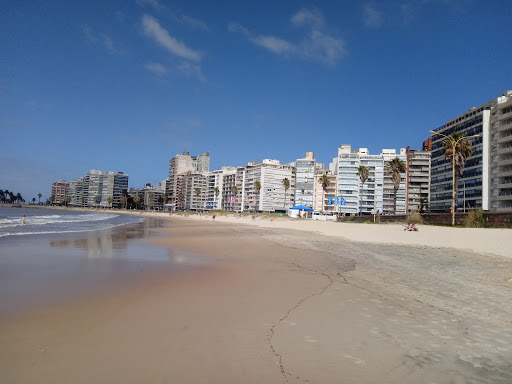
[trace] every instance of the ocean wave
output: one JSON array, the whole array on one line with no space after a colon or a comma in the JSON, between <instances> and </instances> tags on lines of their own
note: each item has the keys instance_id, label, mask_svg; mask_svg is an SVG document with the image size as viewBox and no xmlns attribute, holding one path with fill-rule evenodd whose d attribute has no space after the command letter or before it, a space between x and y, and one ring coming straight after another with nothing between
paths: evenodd
<instances>
[{"instance_id":1,"label":"ocean wave","mask_svg":"<svg viewBox=\"0 0 512 384\"><path fill-rule=\"evenodd\" d=\"M21 223L22 217L17 216L15 217L11 216L4 219L0 219L0 228L10 228L25 225L29 226L34 225L62 224L67 223L83 223L103 221L119 217L119 215L111 214L84 214L82 215L57 215L35 216L27 216L25 220L26 224Z\"/></svg>"}]
</instances>

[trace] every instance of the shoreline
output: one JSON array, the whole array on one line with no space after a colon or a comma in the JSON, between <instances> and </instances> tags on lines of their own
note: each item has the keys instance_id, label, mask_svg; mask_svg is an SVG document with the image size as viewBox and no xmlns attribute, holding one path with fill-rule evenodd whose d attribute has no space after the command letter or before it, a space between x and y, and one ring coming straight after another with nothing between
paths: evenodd
<instances>
[{"instance_id":1,"label":"shoreline","mask_svg":"<svg viewBox=\"0 0 512 384\"><path fill-rule=\"evenodd\" d=\"M238 217L234 214L217 214L215 222L219 222L253 226L261 228L278 228L299 231L340 238L356 242L395 245L399 246L404 245L431 248L442 248L472 251L490 256L494 255L512 258L512 230L508 228L467 228L424 225L417 225L419 232L413 232L403 231L403 225L390 223L380 224L350 223L344 222L340 223L328 221L316 221L309 219L274 218L274 220L264 219L259 216L254 220L249 216ZM167 221L174 219L188 221L213 221L210 214L195 214L187 216L166 212L137 211L133 212L127 210L107 209L109 210L68 207L49 207L35 206L39 208L117 214L156 218Z\"/></svg>"}]
</instances>

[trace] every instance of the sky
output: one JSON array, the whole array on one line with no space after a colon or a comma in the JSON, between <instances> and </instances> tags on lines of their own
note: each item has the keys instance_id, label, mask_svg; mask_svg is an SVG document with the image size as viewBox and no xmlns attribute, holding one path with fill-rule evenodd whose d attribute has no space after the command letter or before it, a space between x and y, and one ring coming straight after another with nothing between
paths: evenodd
<instances>
[{"instance_id":1,"label":"sky","mask_svg":"<svg viewBox=\"0 0 512 384\"><path fill-rule=\"evenodd\" d=\"M351 144L353 148L368 148L371 154L379 154L383 148L405 148L420 149L429 132L457 115L497 97L512 86L512 2L497 0L412 0L368 1L344 0L314 1L279 0L183 1L148 0L71 1L2 1L0 20L0 188L20 193L28 202L39 193L49 198L52 181L78 179L93 169L129 173L129 187L142 187L145 183L157 184L168 175L169 161L177 154L188 150L192 156L210 152L212 171L226 165L241 166L250 161L277 159L284 163L294 161L312 150L318 162L331 163L340 144Z\"/></svg>"}]
</instances>

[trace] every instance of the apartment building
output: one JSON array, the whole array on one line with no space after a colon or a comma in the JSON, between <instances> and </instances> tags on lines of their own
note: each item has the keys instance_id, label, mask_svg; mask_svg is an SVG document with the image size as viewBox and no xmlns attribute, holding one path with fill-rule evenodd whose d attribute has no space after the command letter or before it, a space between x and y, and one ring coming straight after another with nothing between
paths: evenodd
<instances>
[{"instance_id":1,"label":"apartment building","mask_svg":"<svg viewBox=\"0 0 512 384\"><path fill-rule=\"evenodd\" d=\"M191 172L189 171L180 177L181 183L181 191L183 198L181 205L181 209L194 210L197 212L202 211L206 209L206 204L209 181L209 172Z\"/></svg>"},{"instance_id":2,"label":"apartment building","mask_svg":"<svg viewBox=\"0 0 512 384\"><path fill-rule=\"evenodd\" d=\"M457 132L467 137L475 135L479 136L468 139L472 145L473 153L467 160L458 181L457 209L463 210L472 209L490 210L491 191L490 174L494 169L496 176L498 169L498 159L503 159L503 155L498 153L498 139L505 139L500 137L505 131L498 132L500 126L496 125L495 132L496 148L492 149L494 163L491 162L491 110L497 111L498 99L494 99L477 107L473 107L466 112L448 121L440 127L434 130L431 136L432 142L430 201L430 209L434 212L445 212L452 207L453 179L452 173L453 171L451 159L445 157L443 143L452 133ZM501 160L500 164L505 165L506 161ZM499 177L495 176L495 184Z\"/></svg>"},{"instance_id":3,"label":"apartment building","mask_svg":"<svg viewBox=\"0 0 512 384\"><path fill-rule=\"evenodd\" d=\"M67 201L69 193L69 183L68 183L64 180L58 180L60 181L53 182L52 185L51 196L53 199L52 203L54 204L61 205L67 204Z\"/></svg>"},{"instance_id":4,"label":"apartment building","mask_svg":"<svg viewBox=\"0 0 512 384\"><path fill-rule=\"evenodd\" d=\"M407 197L406 199L407 181L406 172L402 173L399 187L396 193L396 212L394 202L395 196L394 185L392 179L392 173L387 171L389 162L396 158L398 158L407 164L407 158L406 149L402 147L397 154L395 149L383 149L381 154L384 162L383 203L383 208L382 212L385 214L406 214L406 205Z\"/></svg>"},{"instance_id":5,"label":"apartment building","mask_svg":"<svg viewBox=\"0 0 512 384\"><path fill-rule=\"evenodd\" d=\"M121 207L122 203L121 202L121 197L127 194L128 188L129 175L122 172L117 172L114 176L113 192L112 199L113 199L112 204L113 207Z\"/></svg>"},{"instance_id":6,"label":"apartment building","mask_svg":"<svg viewBox=\"0 0 512 384\"><path fill-rule=\"evenodd\" d=\"M110 208L113 200L114 182L114 172L105 172L98 170L92 169L88 175L89 183L87 202L87 206L93 207Z\"/></svg>"},{"instance_id":7,"label":"apartment building","mask_svg":"<svg viewBox=\"0 0 512 384\"><path fill-rule=\"evenodd\" d=\"M337 213L337 207L333 205L328 205L328 196L336 196L337 182L337 176L330 171L325 169L321 169L316 171L314 175L313 190L313 204L311 208L315 211L330 213ZM329 181L329 185L324 190L322 183L323 175L326 175ZM301 204L296 202L296 206Z\"/></svg>"},{"instance_id":8,"label":"apartment building","mask_svg":"<svg viewBox=\"0 0 512 384\"><path fill-rule=\"evenodd\" d=\"M306 152L305 158L297 159L295 163L296 166L295 171L295 189L294 194L295 205L301 205L313 208L314 192L315 188L314 187L315 173L322 164L317 163L312 152Z\"/></svg>"},{"instance_id":9,"label":"apartment building","mask_svg":"<svg viewBox=\"0 0 512 384\"><path fill-rule=\"evenodd\" d=\"M425 199L426 203L430 201L430 172L431 154L429 150L412 150L407 146L407 172L406 176L407 180L406 184L407 188L406 195L407 193L406 210L408 213L419 212L421 199ZM428 148L428 144L424 144L423 148Z\"/></svg>"},{"instance_id":10,"label":"apartment building","mask_svg":"<svg viewBox=\"0 0 512 384\"><path fill-rule=\"evenodd\" d=\"M491 167L490 176L491 178L489 195L491 199L490 210L495 211L512 211L512 91L506 91L496 100L496 104L491 111L491 136L490 163Z\"/></svg>"},{"instance_id":11,"label":"apartment building","mask_svg":"<svg viewBox=\"0 0 512 384\"><path fill-rule=\"evenodd\" d=\"M176 207L181 204L177 198L179 192L178 189L180 175L189 172L196 173L205 173L209 172L210 158L208 151L199 156L191 156L189 152L185 152L182 154L177 154L174 158L170 160L169 171L169 178L166 187L166 192L171 206Z\"/></svg>"},{"instance_id":12,"label":"apartment building","mask_svg":"<svg viewBox=\"0 0 512 384\"><path fill-rule=\"evenodd\" d=\"M76 180L70 181L69 186L69 196L71 199L70 204L77 207L83 207L87 206L88 186L88 177L82 177Z\"/></svg>"}]
</instances>

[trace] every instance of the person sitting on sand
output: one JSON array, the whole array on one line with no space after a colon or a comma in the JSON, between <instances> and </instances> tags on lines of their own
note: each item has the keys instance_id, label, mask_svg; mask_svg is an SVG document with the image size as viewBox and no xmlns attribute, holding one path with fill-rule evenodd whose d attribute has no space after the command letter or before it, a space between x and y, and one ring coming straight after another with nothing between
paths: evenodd
<instances>
[{"instance_id":1,"label":"person sitting on sand","mask_svg":"<svg viewBox=\"0 0 512 384\"><path fill-rule=\"evenodd\" d=\"M412 224L411 227L410 231L418 231L418 228L415 227L415 224Z\"/></svg>"}]
</instances>

